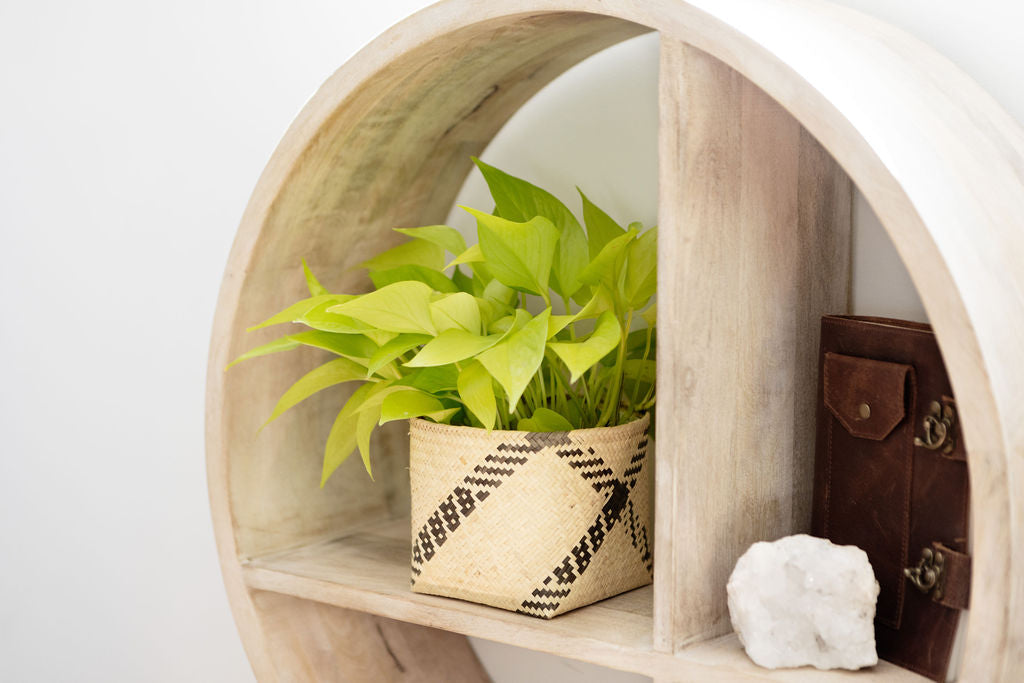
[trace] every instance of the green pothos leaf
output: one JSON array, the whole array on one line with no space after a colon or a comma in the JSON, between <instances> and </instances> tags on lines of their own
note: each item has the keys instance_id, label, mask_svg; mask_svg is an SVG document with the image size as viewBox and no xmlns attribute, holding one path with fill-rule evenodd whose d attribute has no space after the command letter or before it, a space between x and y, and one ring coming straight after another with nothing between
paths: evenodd
<instances>
[{"instance_id":1,"label":"green pothos leaf","mask_svg":"<svg viewBox=\"0 0 1024 683\"><path fill-rule=\"evenodd\" d=\"M397 232L422 240L436 244L454 255L462 254L466 249L465 241L462 235L452 227L445 225L432 225L414 228L395 228Z\"/></svg>"},{"instance_id":2,"label":"green pothos leaf","mask_svg":"<svg viewBox=\"0 0 1024 683\"><path fill-rule=\"evenodd\" d=\"M573 430L573 426L565 417L554 411L543 407L539 407L530 418L523 419L518 422L517 429L521 431L538 432L546 432L569 431Z\"/></svg>"},{"instance_id":3,"label":"green pothos leaf","mask_svg":"<svg viewBox=\"0 0 1024 683\"><path fill-rule=\"evenodd\" d=\"M373 430L378 426L381 410L381 406L374 406L373 408L359 413L356 420L356 442L364 466L372 481L374 478L372 472L370 443Z\"/></svg>"},{"instance_id":4,"label":"green pothos leaf","mask_svg":"<svg viewBox=\"0 0 1024 683\"><path fill-rule=\"evenodd\" d=\"M455 391L457 387L458 370L453 364L434 367L417 368L401 379L395 382L395 386L409 386L435 395Z\"/></svg>"},{"instance_id":5,"label":"green pothos leaf","mask_svg":"<svg viewBox=\"0 0 1024 683\"><path fill-rule=\"evenodd\" d=\"M548 332L548 339L552 339L570 324L576 320L577 315L553 315L549 317Z\"/></svg>"},{"instance_id":6,"label":"green pothos leaf","mask_svg":"<svg viewBox=\"0 0 1024 683\"><path fill-rule=\"evenodd\" d=\"M448 292L453 293L459 291L458 286L450 279L438 270L418 265L407 265L383 270L372 271L369 276L375 287L381 289L396 282L409 281L415 281L425 283L433 289L442 292Z\"/></svg>"},{"instance_id":7,"label":"green pothos leaf","mask_svg":"<svg viewBox=\"0 0 1024 683\"><path fill-rule=\"evenodd\" d=\"M594 288L594 292L589 300L577 313L570 315L552 315L549 322L548 338L552 339L570 324L582 320L599 317L603 313L614 310L614 303L611 296L604 287L600 285Z\"/></svg>"},{"instance_id":8,"label":"green pothos leaf","mask_svg":"<svg viewBox=\"0 0 1024 683\"><path fill-rule=\"evenodd\" d=\"M460 268L456 266L453 271L451 278L453 283L457 286L459 290L470 294L477 295L477 291L474 285L473 278L463 272Z\"/></svg>"},{"instance_id":9,"label":"green pothos leaf","mask_svg":"<svg viewBox=\"0 0 1024 683\"><path fill-rule=\"evenodd\" d=\"M509 411L513 412L523 392L537 371L543 359L551 309L548 308L523 326L519 331L515 332L477 357L493 378L502 386L509 400Z\"/></svg>"},{"instance_id":10,"label":"green pothos leaf","mask_svg":"<svg viewBox=\"0 0 1024 683\"><path fill-rule=\"evenodd\" d=\"M641 233L636 240L630 243L627 251L625 276L623 280L623 288L624 300L629 308L638 309L643 308L656 291L657 281L657 228L652 228L645 232Z\"/></svg>"},{"instance_id":11,"label":"green pothos leaf","mask_svg":"<svg viewBox=\"0 0 1024 683\"><path fill-rule=\"evenodd\" d=\"M399 335L378 348L369 359L366 370L369 376L375 373L380 369L416 347L426 343L433 338L429 335L407 333Z\"/></svg>"},{"instance_id":12,"label":"green pothos leaf","mask_svg":"<svg viewBox=\"0 0 1024 683\"><path fill-rule=\"evenodd\" d=\"M316 368L306 374L293 384L280 398L264 426L276 419L289 409L318 392L329 387L345 382L356 380L366 380L366 371L363 366L347 358L338 358Z\"/></svg>"},{"instance_id":13,"label":"green pothos leaf","mask_svg":"<svg viewBox=\"0 0 1024 683\"><path fill-rule=\"evenodd\" d=\"M618 290L618 283L624 267L627 249L630 243L636 236L636 230L632 228L624 234L609 241L582 272L579 277L584 283L592 285L603 284L608 290L613 292Z\"/></svg>"},{"instance_id":14,"label":"green pothos leaf","mask_svg":"<svg viewBox=\"0 0 1024 683\"><path fill-rule=\"evenodd\" d=\"M495 201L495 213L503 218L515 222L527 222L539 216L548 219L554 226L559 236L555 251L552 278L552 289L562 297L569 298L582 286L578 276L588 262L587 238L577 219L567 207L552 194L526 181L511 175L474 158L474 162L481 171Z\"/></svg>"},{"instance_id":15,"label":"green pothos leaf","mask_svg":"<svg viewBox=\"0 0 1024 683\"><path fill-rule=\"evenodd\" d=\"M289 336L285 336L254 348L242 354L229 363L225 368L225 371L238 363L252 358L297 348L300 344Z\"/></svg>"},{"instance_id":16,"label":"green pothos leaf","mask_svg":"<svg viewBox=\"0 0 1024 683\"><path fill-rule=\"evenodd\" d=\"M626 231L604 211L590 201L580 188L576 188L582 200L584 222L587 230L589 247L589 257L592 261L608 242L626 233Z\"/></svg>"},{"instance_id":17,"label":"green pothos leaf","mask_svg":"<svg viewBox=\"0 0 1024 683\"><path fill-rule=\"evenodd\" d=\"M474 360L459 373L457 380L457 387L460 398L466 407L487 430L492 430L496 420L497 412L496 400L491 376L479 361Z\"/></svg>"},{"instance_id":18,"label":"green pothos leaf","mask_svg":"<svg viewBox=\"0 0 1024 683\"><path fill-rule=\"evenodd\" d=\"M360 265L372 272L387 270L408 266L419 266L438 271L444 267L444 249L436 244L422 240L412 240L400 244L364 262Z\"/></svg>"},{"instance_id":19,"label":"green pothos leaf","mask_svg":"<svg viewBox=\"0 0 1024 683\"><path fill-rule=\"evenodd\" d=\"M325 303L338 304L356 297L347 295L324 294L307 298L292 304L283 310L267 319L246 329L250 331L273 325L292 322L300 322L303 315Z\"/></svg>"},{"instance_id":20,"label":"green pothos leaf","mask_svg":"<svg viewBox=\"0 0 1024 683\"><path fill-rule=\"evenodd\" d=\"M392 393L385 397L382 403L379 421L381 425L391 421L419 417L441 417L447 409L457 413L457 409L448 409L436 398L430 394L414 389L410 389L406 391Z\"/></svg>"},{"instance_id":21,"label":"green pothos leaf","mask_svg":"<svg viewBox=\"0 0 1024 683\"><path fill-rule=\"evenodd\" d=\"M409 367L423 367L444 365L461 361L473 357L497 344L502 337L501 333L482 336L468 332L462 329L449 329L434 338L423 347L416 356L405 364Z\"/></svg>"},{"instance_id":22,"label":"green pothos leaf","mask_svg":"<svg viewBox=\"0 0 1024 683\"><path fill-rule=\"evenodd\" d=\"M328 295L329 293L327 289L323 287L314 275L305 260L306 259L302 259L302 264L305 278L310 295L313 296Z\"/></svg>"},{"instance_id":23,"label":"green pothos leaf","mask_svg":"<svg viewBox=\"0 0 1024 683\"><path fill-rule=\"evenodd\" d=\"M330 308L327 312L347 316L384 331L398 333L411 333L436 334L429 307L432 291L430 287L424 283L412 281L403 281L392 284Z\"/></svg>"},{"instance_id":24,"label":"green pothos leaf","mask_svg":"<svg viewBox=\"0 0 1024 683\"><path fill-rule=\"evenodd\" d=\"M477 218L479 242L488 269L493 276L508 287L547 298L552 264L559 237L558 232L550 220L541 216L519 223L464 207Z\"/></svg>"},{"instance_id":25,"label":"green pothos leaf","mask_svg":"<svg viewBox=\"0 0 1024 683\"><path fill-rule=\"evenodd\" d=\"M327 332L316 330L311 330L289 335L289 338L303 345L323 349L348 358L365 360L374 354L379 346L362 334L343 334Z\"/></svg>"},{"instance_id":26,"label":"green pothos leaf","mask_svg":"<svg viewBox=\"0 0 1024 683\"><path fill-rule=\"evenodd\" d=\"M329 478L357 447L357 431L356 426L358 412L371 392L378 391L382 385L386 386L386 382L379 383L366 383L356 389L346 402L338 414L329 433L325 449L321 481L322 488ZM372 474L367 460L363 463L372 479Z\"/></svg>"},{"instance_id":27,"label":"green pothos leaf","mask_svg":"<svg viewBox=\"0 0 1024 683\"><path fill-rule=\"evenodd\" d=\"M320 331L341 334L369 334L377 330L373 326L355 319L350 316L335 313L330 311L340 303L331 299L320 303L304 313L294 321Z\"/></svg>"},{"instance_id":28,"label":"green pothos leaf","mask_svg":"<svg viewBox=\"0 0 1024 683\"><path fill-rule=\"evenodd\" d=\"M451 329L461 329L474 334L479 334L482 326L481 311L476 299L470 293L458 292L440 298L430 303L431 315L436 329L440 332Z\"/></svg>"},{"instance_id":29,"label":"green pothos leaf","mask_svg":"<svg viewBox=\"0 0 1024 683\"><path fill-rule=\"evenodd\" d=\"M574 383L588 370L619 344L621 340L621 327L613 312L607 311L599 317L594 330L586 340L578 342L549 342L548 347L565 362L571 373L570 381Z\"/></svg>"},{"instance_id":30,"label":"green pothos leaf","mask_svg":"<svg viewBox=\"0 0 1024 683\"><path fill-rule=\"evenodd\" d=\"M599 285L594 287L592 296L576 315L576 320L581 320L600 317L600 315L607 311L614 311L614 299L612 295L604 286Z\"/></svg>"},{"instance_id":31,"label":"green pothos leaf","mask_svg":"<svg viewBox=\"0 0 1024 683\"><path fill-rule=\"evenodd\" d=\"M489 326L488 331L494 333L500 333L505 334L517 331L523 327L531 318L529 313L523 309L515 309L513 313L502 317L496 320Z\"/></svg>"},{"instance_id":32,"label":"green pothos leaf","mask_svg":"<svg viewBox=\"0 0 1024 683\"><path fill-rule=\"evenodd\" d=\"M443 270L447 270L449 267L456 266L460 264L472 264L486 261L483 252L479 244L475 244L461 251L451 262L444 266Z\"/></svg>"},{"instance_id":33,"label":"green pothos leaf","mask_svg":"<svg viewBox=\"0 0 1024 683\"><path fill-rule=\"evenodd\" d=\"M479 297L474 297L477 303L481 318L481 325L486 331L496 320L510 312L509 306L499 304L492 300Z\"/></svg>"}]
</instances>

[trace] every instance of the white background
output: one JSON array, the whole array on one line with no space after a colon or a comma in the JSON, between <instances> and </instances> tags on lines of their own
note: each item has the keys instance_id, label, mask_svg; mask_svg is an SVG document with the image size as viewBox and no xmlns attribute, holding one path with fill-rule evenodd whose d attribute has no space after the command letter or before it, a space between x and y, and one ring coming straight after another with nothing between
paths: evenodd
<instances>
[{"instance_id":1,"label":"white background","mask_svg":"<svg viewBox=\"0 0 1024 683\"><path fill-rule=\"evenodd\" d=\"M203 443L204 377L207 346L219 281L238 220L257 177L284 130L319 84L370 38L426 3L414 0L259 2L97 0L89 3L1 0L0 7L0 476L0 679L10 681L252 681L229 613L216 560L207 502ZM647 37L577 69L522 110L485 157L556 191L575 206L570 187L577 183L619 219L655 222L655 41ZM1024 8L1014 0L845 0L919 35L971 74L1023 121ZM867 206L858 203L855 254L857 311L922 318L912 286ZM497 682L639 679L487 643L476 644Z\"/></svg>"}]
</instances>

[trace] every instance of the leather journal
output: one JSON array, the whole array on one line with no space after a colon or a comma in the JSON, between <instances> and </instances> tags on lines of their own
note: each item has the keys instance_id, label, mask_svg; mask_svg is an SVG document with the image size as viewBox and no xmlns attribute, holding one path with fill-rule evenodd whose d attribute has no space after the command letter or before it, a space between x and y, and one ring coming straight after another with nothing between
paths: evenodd
<instances>
[{"instance_id":1,"label":"leather journal","mask_svg":"<svg viewBox=\"0 0 1024 683\"><path fill-rule=\"evenodd\" d=\"M875 623L878 656L937 681L945 679L961 611L969 606L970 562L967 543L969 492L965 447L958 428L956 405L936 340L929 325L892 319L845 316L824 316L821 326L819 390L812 527L813 533L841 545L855 545L866 551L880 586Z\"/></svg>"}]
</instances>

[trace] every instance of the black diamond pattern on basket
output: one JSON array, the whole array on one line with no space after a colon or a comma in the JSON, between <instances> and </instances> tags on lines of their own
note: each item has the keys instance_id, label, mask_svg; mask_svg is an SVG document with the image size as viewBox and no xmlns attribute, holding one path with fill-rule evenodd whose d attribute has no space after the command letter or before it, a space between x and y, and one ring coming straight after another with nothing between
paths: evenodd
<instances>
[{"instance_id":1,"label":"black diamond pattern on basket","mask_svg":"<svg viewBox=\"0 0 1024 683\"><path fill-rule=\"evenodd\" d=\"M563 445L569 442L563 433L531 433L526 436L529 445L501 443L495 448L496 452L485 457L485 464L475 466L472 474L465 476L462 483L454 489L428 518L413 540L411 569L414 575L410 581L415 585L415 577L421 574L423 564L431 560L448 539L490 494L515 473L516 468L528 462L528 458L521 454L533 454L549 446Z\"/></svg>"},{"instance_id":2,"label":"black diamond pattern on basket","mask_svg":"<svg viewBox=\"0 0 1024 683\"><path fill-rule=\"evenodd\" d=\"M543 618L550 618L562 603L551 598L564 598L568 596L574 583L590 565L594 556L618 521L623 520L632 544L638 551L649 575L653 568L646 527L638 515L629 496L635 487L646 456L648 440L644 434L621 479L614 478L613 472L591 447L585 452L577 448L557 451L557 455L568 460L569 466L578 471L595 489L605 494L605 503L597 517L586 533L563 560L543 579L542 586L532 590L532 598L548 598L548 600L527 599L522 602L517 612Z\"/></svg>"}]
</instances>

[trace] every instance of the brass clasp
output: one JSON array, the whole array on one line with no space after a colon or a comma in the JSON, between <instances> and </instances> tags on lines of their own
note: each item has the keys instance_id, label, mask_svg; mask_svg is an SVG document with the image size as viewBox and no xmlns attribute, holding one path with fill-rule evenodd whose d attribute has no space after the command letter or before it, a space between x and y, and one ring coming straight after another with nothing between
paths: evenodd
<instances>
[{"instance_id":1,"label":"brass clasp","mask_svg":"<svg viewBox=\"0 0 1024 683\"><path fill-rule=\"evenodd\" d=\"M923 437L915 437L914 442L916 446L922 446L931 450L937 450L942 449L943 453L948 454L952 452L955 446L953 435L954 425L956 416L952 405L943 405L934 400L929 407L929 413L923 418L924 433Z\"/></svg>"},{"instance_id":2,"label":"brass clasp","mask_svg":"<svg viewBox=\"0 0 1024 683\"><path fill-rule=\"evenodd\" d=\"M942 579L944 564L944 558L941 552L933 551L932 548L927 547L922 550L922 558L916 567L909 567L904 569L904 574L917 589L926 594L934 589L933 599L938 600L942 598Z\"/></svg>"}]
</instances>

